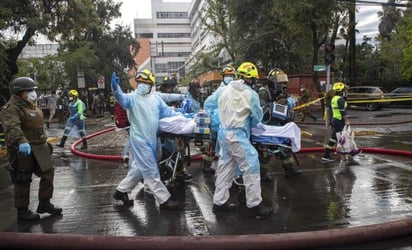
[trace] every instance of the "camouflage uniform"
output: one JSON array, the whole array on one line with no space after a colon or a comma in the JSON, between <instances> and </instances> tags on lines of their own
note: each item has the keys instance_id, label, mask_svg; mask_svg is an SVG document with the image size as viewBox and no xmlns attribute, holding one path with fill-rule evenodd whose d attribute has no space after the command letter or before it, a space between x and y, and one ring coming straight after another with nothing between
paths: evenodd
<instances>
[{"instance_id":1,"label":"camouflage uniform","mask_svg":"<svg viewBox=\"0 0 412 250\"><path fill-rule=\"evenodd\" d=\"M19 173L16 175L10 174L14 185L14 195L15 207L19 209L28 209L30 198L30 188L31 178L33 173L40 177L39 192L38 197L39 201L48 203L53 194L53 187L54 169L52 165L50 156L52 149L47 142L47 137L44 126L44 118L41 109L37 106L26 100L21 99L18 95L13 95L8 103L1 109L1 121L4 127L9 164L9 171L14 169ZM32 149L32 153L28 156L24 156L18 152L20 143L29 143Z\"/></svg>"},{"instance_id":2,"label":"camouflage uniform","mask_svg":"<svg viewBox=\"0 0 412 250\"><path fill-rule=\"evenodd\" d=\"M309 102L312 95L310 90L306 88L304 88L303 92L300 98L300 99L303 104ZM303 116L301 120L303 122L305 119L306 115L312 118L314 122L318 119L313 115L313 114L310 109L310 105L308 106L303 107Z\"/></svg>"}]
</instances>

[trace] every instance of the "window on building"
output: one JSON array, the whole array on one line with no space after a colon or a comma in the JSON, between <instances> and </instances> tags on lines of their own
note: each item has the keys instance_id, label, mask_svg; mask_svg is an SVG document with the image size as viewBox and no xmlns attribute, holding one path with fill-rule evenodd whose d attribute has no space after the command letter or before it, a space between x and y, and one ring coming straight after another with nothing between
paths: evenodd
<instances>
[{"instance_id":1,"label":"window on building","mask_svg":"<svg viewBox=\"0 0 412 250\"><path fill-rule=\"evenodd\" d=\"M155 64L155 70L156 74L163 73L168 73L168 71L169 67L167 63L163 64Z\"/></svg>"},{"instance_id":2,"label":"window on building","mask_svg":"<svg viewBox=\"0 0 412 250\"><path fill-rule=\"evenodd\" d=\"M157 34L158 38L191 38L190 33L159 33Z\"/></svg>"},{"instance_id":3,"label":"window on building","mask_svg":"<svg viewBox=\"0 0 412 250\"><path fill-rule=\"evenodd\" d=\"M188 13L186 12L156 12L156 15L157 19L187 19L188 17Z\"/></svg>"},{"instance_id":4,"label":"window on building","mask_svg":"<svg viewBox=\"0 0 412 250\"><path fill-rule=\"evenodd\" d=\"M136 36L138 38L153 38L153 33L137 33Z\"/></svg>"}]
</instances>

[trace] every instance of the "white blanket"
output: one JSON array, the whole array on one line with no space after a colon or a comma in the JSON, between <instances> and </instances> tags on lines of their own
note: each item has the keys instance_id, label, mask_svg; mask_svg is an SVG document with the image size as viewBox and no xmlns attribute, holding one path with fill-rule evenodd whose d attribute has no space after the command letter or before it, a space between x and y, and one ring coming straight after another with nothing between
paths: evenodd
<instances>
[{"instance_id":1,"label":"white blanket","mask_svg":"<svg viewBox=\"0 0 412 250\"><path fill-rule=\"evenodd\" d=\"M294 153L300 151L301 145L301 130L294 122L290 122L283 126L273 126L265 125L260 123L257 128L252 128L251 133L255 136L279 137L284 138L290 139L291 143L291 149ZM176 134L193 134L196 124L193 118L187 118L181 115L170 117L164 118L159 120L159 130L165 132Z\"/></svg>"},{"instance_id":2,"label":"white blanket","mask_svg":"<svg viewBox=\"0 0 412 250\"><path fill-rule=\"evenodd\" d=\"M261 136L278 137L287 138L291 140L291 148L293 152L297 152L300 151L301 145L301 131L299 127L294 122L290 122L283 126L273 126L262 124L260 123L256 128L252 128L251 133L252 131L252 135L257 136Z\"/></svg>"},{"instance_id":3,"label":"white blanket","mask_svg":"<svg viewBox=\"0 0 412 250\"><path fill-rule=\"evenodd\" d=\"M193 118L187 118L181 115L177 115L177 116L168 117L160 119L159 122L159 130L165 132L171 133L174 134L192 134L194 133L194 129L196 125Z\"/></svg>"}]
</instances>

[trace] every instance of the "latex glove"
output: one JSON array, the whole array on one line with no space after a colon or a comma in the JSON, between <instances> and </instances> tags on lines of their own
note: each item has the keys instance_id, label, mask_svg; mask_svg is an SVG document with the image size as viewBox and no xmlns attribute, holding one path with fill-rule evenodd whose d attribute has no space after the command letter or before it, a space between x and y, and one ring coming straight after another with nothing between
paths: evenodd
<instances>
[{"instance_id":1,"label":"latex glove","mask_svg":"<svg viewBox=\"0 0 412 250\"><path fill-rule=\"evenodd\" d=\"M260 123L258 123L256 127L259 129L263 130L264 131L265 131L265 127L264 124Z\"/></svg>"},{"instance_id":2,"label":"latex glove","mask_svg":"<svg viewBox=\"0 0 412 250\"><path fill-rule=\"evenodd\" d=\"M193 113L185 113L182 115L186 118L194 118L195 114Z\"/></svg>"},{"instance_id":3,"label":"latex glove","mask_svg":"<svg viewBox=\"0 0 412 250\"><path fill-rule=\"evenodd\" d=\"M19 153L23 153L22 154L27 156L31 154L31 148L29 144L27 143L23 143L19 144Z\"/></svg>"},{"instance_id":4,"label":"latex glove","mask_svg":"<svg viewBox=\"0 0 412 250\"><path fill-rule=\"evenodd\" d=\"M185 113L184 109L182 108L176 108L175 110L176 112L181 114Z\"/></svg>"},{"instance_id":5,"label":"latex glove","mask_svg":"<svg viewBox=\"0 0 412 250\"><path fill-rule=\"evenodd\" d=\"M112 90L115 91L117 90L120 82L120 80L116 73L117 72L113 72L112 74L111 85Z\"/></svg>"},{"instance_id":6,"label":"latex glove","mask_svg":"<svg viewBox=\"0 0 412 250\"><path fill-rule=\"evenodd\" d=\"M181 95L181 100L183 101L188 98L188 94L186 93L185 93Z\"/></svg>"},{"instance_id":7,"label":"latex glove","mask_svg":"<svg viewBox=\"0 0 412 250\"><path fill-rule=\"evenodd\" d=\"M183 104L183 109L186 111L184 112L190 113L191 109L191 101L190 99L186 99Z\"/></svg>"}]
</instances>

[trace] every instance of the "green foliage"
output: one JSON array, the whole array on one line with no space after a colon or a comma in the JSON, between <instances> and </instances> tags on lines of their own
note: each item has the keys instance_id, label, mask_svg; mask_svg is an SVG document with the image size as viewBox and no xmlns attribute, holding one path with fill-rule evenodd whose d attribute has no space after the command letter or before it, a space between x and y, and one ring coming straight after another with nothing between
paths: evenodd
<instances>
[{"instance_id":1,"label":"green foliage","mask_svg":"<svg viewBox=\"0 0 412 250\"><path fill-rule=\"evenodd\" d=\"M18 60L19 72L16 76L30 76L35 78L39 90L54 90L65 85L67 81L67 78L63 63L64 62L58 60L57 56L47 56L42 58L34 58L23 60Z\"/></svg>"},{"instance_id":2,"label":"green foliage","mask_svg":"<svg viewBox=\"0 0 412 250\"><path fill-rule=\"evenodd\" d=\"M133 37L130 28L117 26L114 30L110 30L110 22L115 18L120 17L120 9L121 3L116 3L112 0L53 0L49 1L23 0L18 1L10 0L2 0L0 4L0 28L3 35L12 32L15 37L22 37L17 42L0 35L0 56L1 60L0 64L1 85L6 89L13 75L30 75L33 71L37 72L36 79L42 88L47 88L68 83L72 87L77 87L77 70L85 70L86 82L95 84L97 76L104 75L108 78L113 70L121 71L126 67L134 64L133 57L140 47ZM45 35L51 41L58 41L60 45L60 52L58 57L28 60L28 62L18 62L18 58L24 47L34 42L38 35ZM18 73L17 63L21 67ZM61 72L64 66L65 73Z\"/></svg>"},{"instance_id":3,"label":"green foliage","mask_svg":"<svg viewBox=\"0 0 412 250\"><path fill-rule=\"evenodd\" d=\"M405 43L404 47L403 45L402 48L402 52L401 50L403 60L401 61L400 66L401 76L402 74L403 79L410 82L412 79L412 31L411 33L412 27L412 12L408 12L407 11L406 16L401 25L400 30L399 28L400 33L404 35Z\"/></svg>"}]
</instances>

